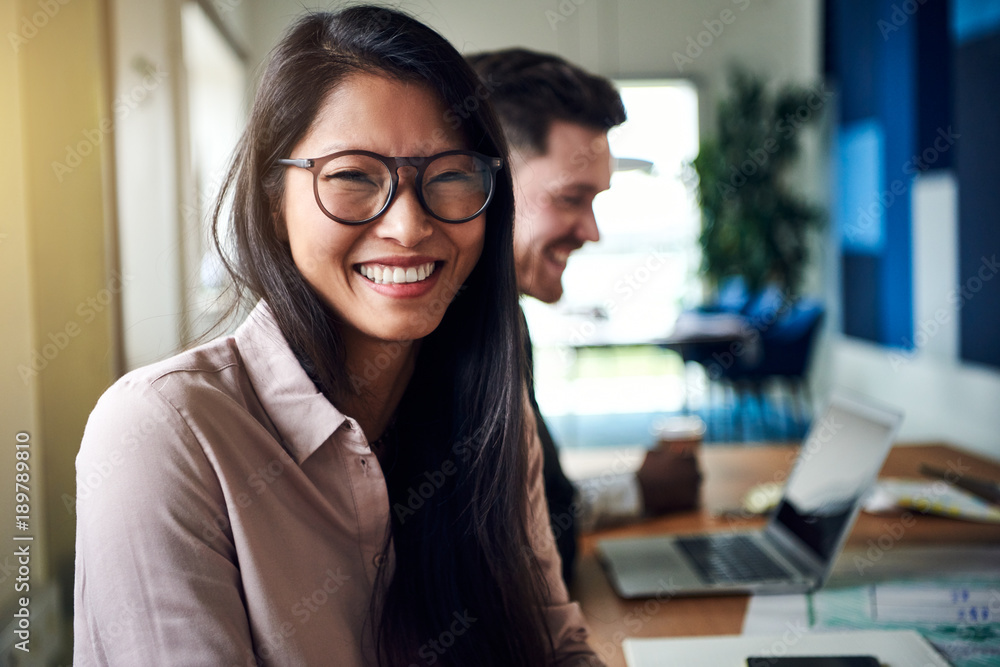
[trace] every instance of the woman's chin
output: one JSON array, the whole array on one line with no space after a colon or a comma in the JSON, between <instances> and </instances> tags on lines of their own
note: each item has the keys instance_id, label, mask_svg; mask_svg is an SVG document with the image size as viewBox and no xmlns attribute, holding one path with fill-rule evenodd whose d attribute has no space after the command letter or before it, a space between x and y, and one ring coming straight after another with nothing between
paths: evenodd
<instances>
[{"instance_id":1,"label":"woman's chin","mask_svg":"<svg viewBox=\"0 0 1000 667\"><path fill-rule=\"evenodd\" d=\"M373 327L369 330L365 332L368 337L376 341L387 344L407 345L416 342L432 333L438 324L436 322L434 326L423 326L419 327L407 326L383 326Z\"/></svg>"}]
</instances>

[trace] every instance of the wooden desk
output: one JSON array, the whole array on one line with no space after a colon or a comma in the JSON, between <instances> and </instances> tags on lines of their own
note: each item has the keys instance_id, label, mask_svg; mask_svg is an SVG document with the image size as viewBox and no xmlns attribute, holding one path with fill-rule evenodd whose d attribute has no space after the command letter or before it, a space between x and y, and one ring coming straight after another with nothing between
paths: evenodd
<instances>
[{"instance_id":1,"label":"wooden desk","mask_svg":"<svg viewBox=\"0 0 1000 667\"><path fill-rule=\"evenodd\" d=\"M770 481L783 481L799 453L796 446L705 446L700 453L703 473L702 510L649 520L641 523L596 532L582 537L579 562L571 594L581 605L590 625L592 645L611 667L624 666L620 640L628 636L642 637L740 634L749 599L746 595L708 598L651 598L643 600L623 600L615 594L595 557L594 548L598 539L605 537L753 527L763 525L764 519L739 516L718 516L712 512L738 507L742 497L754 484ZM925 463L948 469L951 465L971 475L1000 480L1000 464L949 446L934 445L897 445L891 451L880 475L919 478L918 465ZM893 543L893 547L925 544L1000 543L1000 525L989 525L918 515ZM876 516L861 513L849 538L847 550L842 558L850 558L870 547L868 540L876 542L887 533L887 527L900 521L902 514Z\"/></svg>"}]
</instances>

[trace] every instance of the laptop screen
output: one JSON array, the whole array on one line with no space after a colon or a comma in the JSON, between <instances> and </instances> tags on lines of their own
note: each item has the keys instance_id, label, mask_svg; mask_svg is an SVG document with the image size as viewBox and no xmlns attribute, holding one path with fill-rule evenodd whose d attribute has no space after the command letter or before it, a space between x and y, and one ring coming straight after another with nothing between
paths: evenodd
<instances>
[{"instance_id":1,"label":"laptop screen","mask_svg":"<svg viewBox=\"0 0 1000 667\"><path fill-rule=\"evenodd\" d=\"M863 498L882 465L899 421L900 416L865 406L858 410L847 401L833 400L821 419L814 422L808 438L803 445L774 520L796 535L825 563L835 556L843 533L848 529L856 508Z\"/></svg>"}]
</instances>

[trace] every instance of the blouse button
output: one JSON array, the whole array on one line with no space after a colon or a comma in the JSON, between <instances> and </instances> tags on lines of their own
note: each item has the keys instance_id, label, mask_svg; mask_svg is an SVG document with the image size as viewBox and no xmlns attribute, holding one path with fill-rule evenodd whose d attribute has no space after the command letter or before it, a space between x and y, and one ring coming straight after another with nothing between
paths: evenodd
<instances>
[{"instance_id":1,"label":"blouse button","mask_svg":"<svg viewBox=\"0 0 1000 667\"><path fill-rule=\"evenodd\" d=\"M373 561L372 561L376 568L381 568L384 561L384 554L379 553L374 556Z\"/></svg>"}]
</instances>

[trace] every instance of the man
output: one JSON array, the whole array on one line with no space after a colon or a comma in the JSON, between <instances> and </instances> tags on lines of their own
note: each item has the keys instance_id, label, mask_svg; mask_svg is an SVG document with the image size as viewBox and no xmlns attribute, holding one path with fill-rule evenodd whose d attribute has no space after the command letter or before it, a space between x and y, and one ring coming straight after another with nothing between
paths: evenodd
<instances>
[{"instance_id":1,"label":"man","mask_svg":"<svg viewBox=\"0 0 1000 667\"><path fill-rule=\"evenodd\" d=\"M514 238L515 264L519 291L551 304L563 296L561 278L570 254L587 243L600 240L592 204L596 195L610 187L611 161L607 132L625 120L625 111L620 96L609 80L590 74L556 56L519 49L510 49L467 57L490 91L489 98L503 125L511 150L511 166L516 202ZM697 504L700 476L695 456L658 449L649 451L638 473L582 481L576 490L562 472L554 442L540 413L532 385L530 395L545 453L545 484L553 528L563 560L564 579L569 583L575 558L577 524L589 527L601 522L689 508Z\"/></svg>"}]
</instances>

